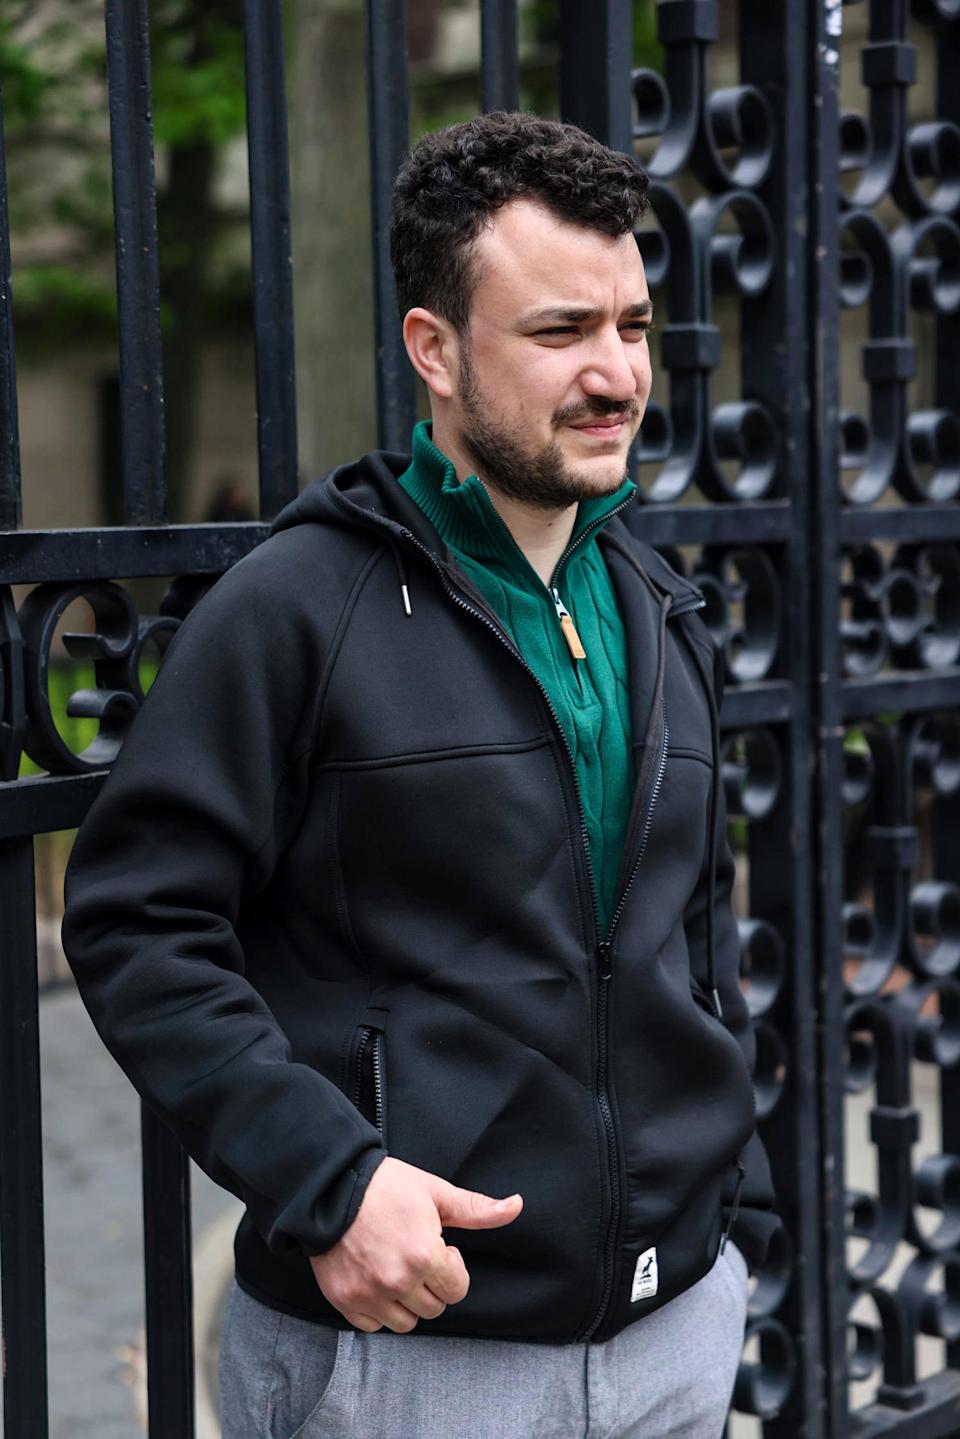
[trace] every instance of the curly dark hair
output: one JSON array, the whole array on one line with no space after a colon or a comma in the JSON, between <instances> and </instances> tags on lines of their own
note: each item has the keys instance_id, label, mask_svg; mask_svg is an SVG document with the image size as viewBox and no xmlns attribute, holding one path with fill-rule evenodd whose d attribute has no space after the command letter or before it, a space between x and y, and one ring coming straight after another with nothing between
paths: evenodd
<instances>
[{"instance_id":1,"label":"curly dark hair","mask_svg":"<svg viewBox=\"0 0 960 1439\"><path fill-rule=\"evenodd\" d=\"M522 197L539 201L562 218L617 237L633 229L646 209L648 178L634 159L608 148L576 126L518 112L491 112L428 134L419 141L402 164L394 186L390 230L390 247L401 319L413 306L423 306L448 320L460 333L466 329L477 275L473 244L487 218L508 201Z\"/></svg>"}]
</instances>

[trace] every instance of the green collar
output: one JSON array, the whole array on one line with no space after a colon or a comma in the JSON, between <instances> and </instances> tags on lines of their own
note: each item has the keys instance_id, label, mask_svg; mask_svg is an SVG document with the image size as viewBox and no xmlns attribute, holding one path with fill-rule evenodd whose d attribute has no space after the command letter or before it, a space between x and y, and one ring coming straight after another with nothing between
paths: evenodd
<instances>
[{"instance_id":1,"label":"green collar","mask_svg":"<svg viewBox=\"0 0 960 1439\"><path fill-rule=\"evenodd\" d=\"M430 422L422 420L414 427L411 464L398 481L418 505L449 548L485 563L498 562L529 581L531 574L539 585L540 581L496 510L482 481L474 474L459 483L454 465L433 443ZM586 531L597 531L605 519L634 495L635 486L628 478L615 493L580 501L575 526L558 571Z\"/></svg>"}]
</instances>

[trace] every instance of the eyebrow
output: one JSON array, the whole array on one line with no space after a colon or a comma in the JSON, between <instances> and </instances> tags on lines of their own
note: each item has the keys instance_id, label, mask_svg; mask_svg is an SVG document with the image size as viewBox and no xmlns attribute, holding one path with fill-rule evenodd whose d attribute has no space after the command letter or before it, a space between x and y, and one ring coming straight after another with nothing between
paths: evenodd
<instances>
[{"instance_id":1,"label":"eyebrow","mask_svg":"<svg viewBox=\"0 0 960 1439\"><path fill-rule=\"evenodd\" d=\"M568 308L558 307L548 307L531 313L521 318L520 327L527 328L548 322L583 323L599 318L603 312L597 307ZM625 308L619 318L649 318L653 312L652 301L645 299Z\"/></svg>"}]
</instances>

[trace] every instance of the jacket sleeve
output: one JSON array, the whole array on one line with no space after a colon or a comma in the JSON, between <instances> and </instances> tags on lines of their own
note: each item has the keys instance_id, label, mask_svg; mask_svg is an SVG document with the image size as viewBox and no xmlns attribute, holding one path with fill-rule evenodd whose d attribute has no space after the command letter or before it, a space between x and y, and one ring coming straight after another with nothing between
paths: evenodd
<instances>
[{"instance_id":1,"label":"jacket sleeve","mask_svg":"<svg viewBox=\"0 0 960 1439\"><path fill-rule=\"evenodd\" d=\"M245 1202L258 1232L273 1252L312 1254L328 1249L351 1223L383 1151L379 1135L334 1084L307 1065L292 1062L289 1044L266 1003L245 977L244 955L234 927L243 889L267 883L276 854L276 816L304 777L312 728L310 708L317 686L305 627L278 612L257 550L220 579L181 625L106 782L78 833L65 880L64 948L86 1006L103 1041L149 1106L166 1122L205 1172Z\"/></svg>"},{"instance_id":2,"label":"jacket sleeve","mask_svg":"<svg viewBox=\"0 0 960 1439\"><path fill-rule=\"evenodd\" d=\"M724 787L720 782L716 818L716 843L717 863L714 898L715 979L721 1002L722 1021L738 1041L751 1076L755 1065L755 1035L745 999L739 982L740 952L738 929L732 903L735 863L728 841ZM724 1224L730 1220L732 1206L737 1203L736 1217L730 1235L753 1271L763 1263L770 1238L781 1222L772 1211L774 1196L768 1159L761 1139L756 1129L739 1157L745 1171L739 1197L736 1193L738 1172L732 1165L724 1189ZM706 863L684 913L684 925L692 973L705 991L709 992L707 957L707 911L709 879ZM723 699L723 661L721 652L708 640L712 657L714 688L718 713Z\"/></svg>"}]
</instances>

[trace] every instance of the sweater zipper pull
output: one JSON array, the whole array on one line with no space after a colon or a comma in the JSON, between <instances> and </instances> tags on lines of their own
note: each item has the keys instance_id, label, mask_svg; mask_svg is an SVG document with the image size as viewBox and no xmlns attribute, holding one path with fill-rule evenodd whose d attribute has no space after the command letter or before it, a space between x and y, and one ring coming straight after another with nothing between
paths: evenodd
<instances>
[{"instance_id":1,"label":"sweater zipper pull","mask_svg":"<svg viewBox=\"0 0 960 1439\"><path fill-rule=\"evenodd\" d=\"M587 657L572 617L562 602L558 589L554 587L551 592L556 608L562 631L572 656L576 660L582 660Z\"/></svg>"}]
</instances>

